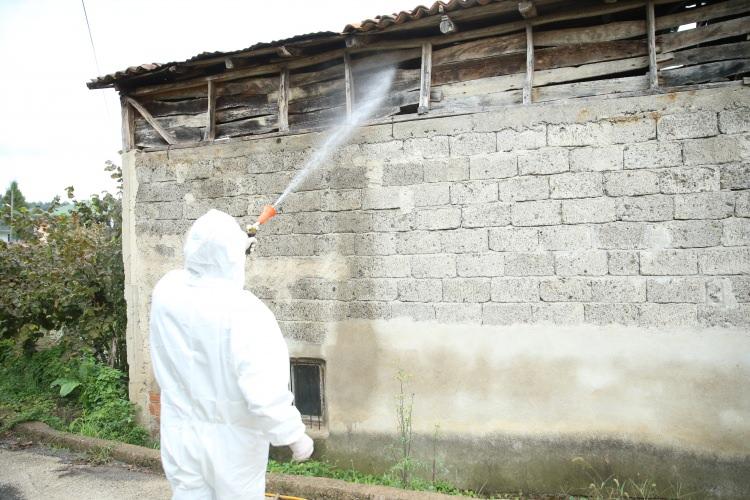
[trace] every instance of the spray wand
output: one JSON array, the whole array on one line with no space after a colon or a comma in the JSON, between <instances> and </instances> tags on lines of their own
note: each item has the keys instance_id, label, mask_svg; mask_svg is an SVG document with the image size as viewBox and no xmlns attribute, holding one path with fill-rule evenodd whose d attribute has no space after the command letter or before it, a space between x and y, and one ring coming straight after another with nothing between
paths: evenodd
<instances>
[{"instance_id":1,"label":"spray wand","mask_svg":"<svg viewBox=\"0 0 750 500\"><path fill-rule=\"evenodd\" d=\"M246 227L246 232L249 238L255 238L258 230L261 225L267 222L277 214L276 209L274 205L265 205L260 215L255 223ZM248 250L251 251L254 245L251 245Z\"/></svg>"}]
</instances>

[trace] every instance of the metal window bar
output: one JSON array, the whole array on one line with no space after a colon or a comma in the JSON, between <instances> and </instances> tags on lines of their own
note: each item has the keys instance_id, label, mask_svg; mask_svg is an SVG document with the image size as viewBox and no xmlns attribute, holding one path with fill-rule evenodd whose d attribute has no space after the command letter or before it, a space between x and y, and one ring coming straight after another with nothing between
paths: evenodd
<instances>
[{"instance_id":1,"label":"metal window bar","mask_svg":"<svg viewBox=\"0 0 750 500\"><path fill-rule=\"evenodd\" d=\"M311 428L321 429L324 425L325 402L324 393L324 364L323 360L292 359L290 363L290 387L295 399L293 404L299 408L304 423Z\"/></svg>"}]
</instances>

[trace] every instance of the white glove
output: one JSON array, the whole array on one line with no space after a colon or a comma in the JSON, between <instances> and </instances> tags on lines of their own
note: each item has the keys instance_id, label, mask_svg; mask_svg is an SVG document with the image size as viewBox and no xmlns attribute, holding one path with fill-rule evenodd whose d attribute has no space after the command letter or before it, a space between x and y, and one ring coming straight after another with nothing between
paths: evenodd
<instances>
[{"instance_id":1,"label":"white glove","mask_svg":"<svg viewBox=\"0 0 750 500\"><path fill-rule=\"evenodd\" d=\"M293 455L291 460L299 462L308 460L312 455L314 448L313 440L305 433L301 438L289 445Z\"/></svg>"}]
</instances>

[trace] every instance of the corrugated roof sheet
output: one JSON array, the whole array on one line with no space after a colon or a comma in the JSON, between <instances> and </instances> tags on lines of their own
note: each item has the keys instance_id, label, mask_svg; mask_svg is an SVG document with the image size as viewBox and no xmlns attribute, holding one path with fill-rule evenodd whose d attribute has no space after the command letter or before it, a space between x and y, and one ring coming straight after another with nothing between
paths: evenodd
<instances>
[{"instance_id":1,"label":"corrugated roof sheet","mask_svg":"<svg viewBox=\"0 0 750 500\"><path fill-rule=\"evenodd\" d=\"M341 37L342 42L346 34L380 31L394 25L400 25L426 17L468 8L485 5L502 0L450 0L446 2L440 0L427 7L420 5L409 11L403 11L389 15L384 15L346 26L342 33L328 32L316 32L274 41L257 43L246 48L228 52L204 52L183 61L175 61L167 63L149 63L130 67L124 70L95 78L88 82L87 86L91 89L108 87L118 81L138 76L157 73L175 67L217 57L230 57L234 54L299 42L311 41L328 37Z\"/></svg>"}]
</instances>

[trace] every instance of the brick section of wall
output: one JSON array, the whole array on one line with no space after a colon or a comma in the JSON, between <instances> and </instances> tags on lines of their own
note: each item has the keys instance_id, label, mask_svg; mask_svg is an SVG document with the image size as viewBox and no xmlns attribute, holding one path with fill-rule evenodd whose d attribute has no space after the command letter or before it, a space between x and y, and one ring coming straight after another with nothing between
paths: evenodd
<instances>
[{"instance_id":1,"label":"brick section of wall","mask_svg":"<svg viewBox=\"0 0 750 500\"><path fill-rule=\"evenodd\" d=\"M502 112L420 120L378 126L361 132L358 143L341 148L321 170L312 174L281 208L281 214L262 229L250 288L272 305L287 336L316 343L325 337L325 322L349 318L385 319L403 317L418 320L496 324L543 322L617 324L661 327L684 326L750 326L750 107L741 107L742 97L705 99L694 106L661 104L658 112L648 108L651 98L610 100L612 112L584 114L545 112L507 117ZM270 141L143 154L138 156L137 232L155 241L166 235L181 235L207 208L219 208L248 223L281 192L320 138L302 136ZM279 280L271 273L284 261L297 263L300 276Z\"/></svg>"},{"instance_id":2,"label":"brick section of wall","mask_svg":"<svg viewBox=\"0 0 750 500\"><path fill-rule=\"evenodd\" d=\"M149 398L148 409L149 413L155 420L158 424L160 417L160 392L149 392Z\"/></svg>"}]
</instances>

